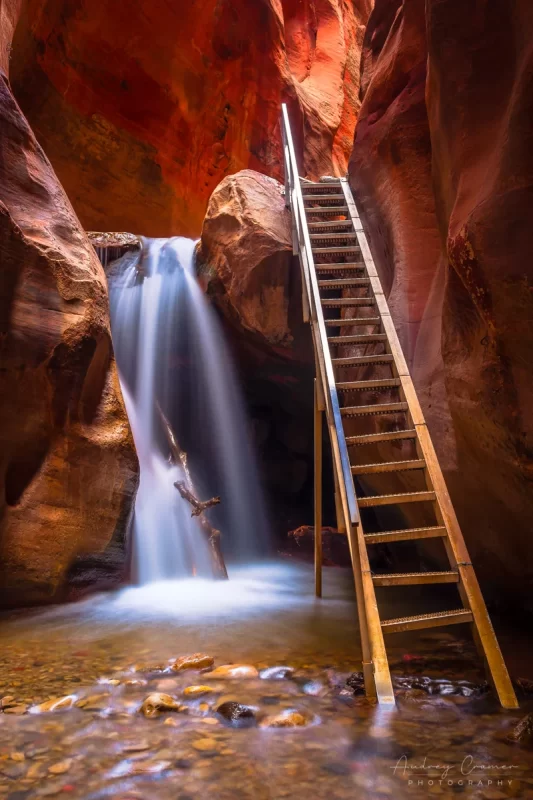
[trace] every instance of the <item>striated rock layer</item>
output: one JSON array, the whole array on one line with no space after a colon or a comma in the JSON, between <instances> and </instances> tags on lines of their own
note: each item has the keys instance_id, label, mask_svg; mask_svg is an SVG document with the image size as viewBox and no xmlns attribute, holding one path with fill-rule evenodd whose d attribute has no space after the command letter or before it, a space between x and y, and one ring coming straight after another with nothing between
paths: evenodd
<instances>
[{"instance_id":1,"label":"striated rock layer","mask_svg":"<svg viewBox=\"0 0 533 800\"><path fill-rule=\"evenodd\" d=\"M371 234L372 245L389 300L470 550L486 589L496 598L500 589L531 606L533 559L531 554L533 446L531 355L533 351L531 250L533 243L533 155L531 130L533 46L533 16L531 4L520 0L476 3L467 15L460 0L377 0L365 36L362 71L362 104L349 175Z\"/></svg>"},{"instance_id":2,"label":"striated rock layer","mask_svg":"<svg viewBox=\"0 0 533 800\"><path fill-rule=\"evenodd\" d=\"M359 65L363 31L373 0L208 0L202 4L144 0L97 3L86 0L27 0L26 12L20 20L15 37L12 61L13 90L86 230L127 230L149 236L198 235L209 195L222 178L247 166L280 179L282 166L279 124L280 103L289 102L302 158L302 171L312 177L346 171L358 109Z\"/></svg>"},{"instance_id":3,"label":"striated rock layer","mask_svg":"<svg viewBox=\"0 0 533 800\"><path fill-rule=\"evenodd\" d=\"M2 286L0 294L0 367L2 373L0 403L0 605L13 605L61 599L75 586L106 585L121 579L126 563L125 531L136 483L137 463L111 350L106 283L103 271L50 165L11 94L6 75L8 36L0 41L0 255ZM16 4L0 0L0 32L6 33L5 21L16 18Z\"/></svg>"}]
</instances>

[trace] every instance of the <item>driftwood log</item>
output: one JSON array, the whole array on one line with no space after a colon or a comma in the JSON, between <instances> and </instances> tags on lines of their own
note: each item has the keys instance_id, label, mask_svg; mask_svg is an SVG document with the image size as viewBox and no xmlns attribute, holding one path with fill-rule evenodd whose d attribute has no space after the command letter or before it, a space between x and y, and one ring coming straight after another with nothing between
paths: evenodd
<instances>
[{"instance_id":1,"label":"driftwood log","mask_svg":"<svg viewBox=\"0 0 533 800\"><path fill-rule=\"evenodd\" d=\"M192 494L187 487L186 483L183 481L176 481L174 484L183 498L191 504L192 510L191 515L192 517L201 515L204 511L213 506L217 505L221 502L220 497L214 497L207 501L199 501L194 494Z\"/></svg>"},{"instance_id":2,"label":"driftwood log","mask_svg":"<svg viewBox=\"0 0 533 800\"><path fill-rule=\"evenodd\" d=\"M197 497L188 466L187 454L181 448L168 420L159 405L157 405L158 413L167 438L173 463L182 465L185 481L177 481L173 483L183 499L190 503L192 509L191 516L197 516L200 527L207 539L210 553L214 577L218 579L229 579L220 545L220 531L213 527L205 515L205 510L220 503L220 497L215 497L207 501L200 501Z\"/></svg>"}]
</instances>

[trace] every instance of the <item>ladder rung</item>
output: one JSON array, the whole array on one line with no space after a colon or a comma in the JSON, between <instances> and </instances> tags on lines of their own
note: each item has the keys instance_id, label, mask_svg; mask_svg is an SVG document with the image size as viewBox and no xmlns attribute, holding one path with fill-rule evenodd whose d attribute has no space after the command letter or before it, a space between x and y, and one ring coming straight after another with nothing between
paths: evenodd
<instances>
[{"instance_id":1,"label":"ladder rung","mask_svg":"<svg viewBox=\"0 0 533 800\"><path fill-rule=\"evenodd\" d=\"M382 620L381 625L383 633L397 633L411 630L436 627L469 622L473 622L473 615L471 611L464 608L454 610L441 612L436 612L425 614L386 620Z\"/></svg>"},{"instance_id":2,"label":"ladder rung","mask_svg":"<svg viewBox=\"0 0 533 800\"><path fill-rule=\"evenodd\" d=\"M340 179L336 178L332 178L331 180L316 182L301 178L300 183L302 191L311 190L323 191L332 188L337 190L341 187Z\"/></svg>"},{"instance_id":3,"label":"ladder rung","mask_svg":"<svg viewBox=\"0 0 533 800\"><path fill-rule=\"evenodd\" d=\"M352 278L344 278L320 280L318 282L319 287L325 289L331 289L354 288L362 287L370 285L370 279L366 278L358 278L354 277Z\"/></svg>"},{"instance_id":4,"label":"ladder rung","mask_svg":"<svg viewBox=\"0 0 533 800\"><path fill-rule=\"evenodd\" d=\"M397 586L430 584L457 583L459 580L459 573L454 571L442 571L438 572L420 572L389 574L373 575L372 578L375 586Z\"/></svg>"},{"instance_id":5,"label":"ladder rung","mask_svg":"<svg viewBox=\"0 0 533 800\"><path fill-rule=\"evenodd\" d=\"M363 344L371 342L386 342L387 338L386 334L382 333L376 334L366 334L338 336L329 336L328 340L330 344L339 346L353 344Z\"/></svg>"},{"instance_id":6,"label":"ladder rung","mask_svg":"<svg viewBox=\"0 0 533 800\"><path fill-rule=\"evenodd\" d=\"M331 326L338 327L352 325L375 325L381 323L381 317L359 317L358 318L324 319L326 326Z\"/></svg>"},{"instance_id":7,"label":"ladder rung","mask_svg":"<svg viewBox=\"0 0 533 800\"><path fill-rule=\"evenodd\" d=\"M436 493L432 491L422 491L420 492L412 492L384 495L370 496L358 498L358 505L363 508L368 507L418 502L434 502L436 499Z\"/></svg>"},{"instance_id":8,"label":"ladder rung","mask_svg":"<svg viewBox=\"0 0 533 800\"><path fill-rule=\"evenodd\" d=\"M320 214L324 213L327 214L334 213L338 215L348 215L348 207L345 205L336 205L327 207L327 206L316 208L305 206L305 210L308 215Z\"/></svg>"},{"instance_id":9,"label":"ladder rung","mask_svg":"<svg viewBox=\"0 0 533 800\"><path fill-rule=\"evenodd\" d=\"M378 463L363 465L356 465L351 467L352 474L358 475L374 474L392 472L398 472L425 468L425 459L412 459L400 461Z\"/></svg>"},{"instance_id":10,"label":"ladder rung","mask_svg":"<svg viewBox=\"0 0 533 800\"><path fill-rule=\"evenodd\" d=\"M344 194L334 193L325 194L311 193L304 193L304 200L308 201L311 200L315 202L325 200L341 200L345 202Z\"/></svg>"},{"instance_id":11,"label":"ladder rung","mask_svg":"<svg viewBox=\"0 0 533 800\"><path fill-rule=\"evenodd\" d=\"M309 222L308 227L313 230L318 229L323 229L328 230L333 228L338 227L344 226L349 227L352 225L352 221L350 219L346 220L322 221Z\"/></svg>"},{"instance_id":12,"label":"ladder rung","mask_svg":"<svg viewBox=\"0 0 533 800\"><path fill-rule=\"evenodd\" d=\"M324 322L329 325L335 328L339 328L345 325L379 325L381 322L381 317L358 317L354 319L325 319Z\"/></svg>"},{"instance_id":13,"label":"ladder rung","mask_svg":"<svg viewBox=\"0 0 533 800\"><path fill-rule=\"evenodd\" d=\"M342 246L320 247L312 247L312 252L315 254L342 253L351 253L359 251L359 248L357 244L347 246Z\"/></svg>"},{"instance_id":14,"label":"ladder rung","mask_svg":"<svg viewBox=\"0 0 533 800\"><path fill-rule=\"evenodd\" d=\"M447 533L446 528L442 526L432 526L434 527L417 528L389 531L367 534L364 535L364 539L367 544L377 544L404 541L418 540L432 538L439 538L446 537Z\"/></svg>"},{"instance_id":15,"label":"ladder rung","mask_svg":"<svg viewBox=\"0 0 533 800\"><path fill-rule=\"evenodd\" d=\"M379 355L359 356L335 358L332 361L334 366L340 367L359 366L375 364L388 364L393 362L393 356L389 354L383 354Z\"/></svg>"},{"instance_id":16,"label":"ladder rung","mask_svg":"<svg viewBox=\"0 0 533 800\"><path fill-rule=\"evenodd\" d=\"M397 403L378 403L370 405L354 406L341 408L341 415L350 417L355 416L389 413L401 413L408 410L408 404L405 402L399 402Z\"/></svg>"},{"instance_id":17,"label":"ladder rung","mask_svg":"<svg viewBox=\"0 0 533 800\"><path fill-rule=\"evenodd\" d=\"M400 379L394 379L380 379L361 381L337 382L336 386L338 390L345 391L360 391L378 389L385 389L399 387L401 383Z\"/></svg>"},{"instance_id":18,"label":"ladder rung","mask_svg":"<svg viewBox=\"0 0 533 800\"><path fill-rule=\"evenodd\" d=\"M347 272L354 271L365 272L365 267L364 262L334 262L330 263L315 264L315 270L318 272L332 272L330 273L339 272Z\"/></svg>"},{"instance_id":19,"label":"ladder rung","mask_svg":"<svg viewBox=\"0 0 533 800\"><path fill-rule=\"evenodd\" d=\"M375 298L362 297L364 298L321 298L321 306L329 308L353 307L360 306L370 306L375 305Z\"/></svg>"},{"instance_id":20,"label":"ladder rung","mask_svg":"<svg viewBox=\"0 0 533 800\"><path fill-rule=\"evenodd\" d=\"M335 240L339 239L342 240L352 239L357 240L357 234L353 232L333 232L329 233L310 233L310 239L312 242L318 240L324 241Z\"/></svg>"},{"instance_id":21,"label":"ladder rung","mask_svg":"<svg viewBox=\"0 0 533 800\"><path fill-rule=\"evenodd\" d=\"M358 435L346 437L346 442L347 446L357 446L367 444L372 444L378 442L383 442L406 439L415 439L417 434L415 429L405 429L407 430L392 431L372 434Z\"/></svg>"}]
</instances>

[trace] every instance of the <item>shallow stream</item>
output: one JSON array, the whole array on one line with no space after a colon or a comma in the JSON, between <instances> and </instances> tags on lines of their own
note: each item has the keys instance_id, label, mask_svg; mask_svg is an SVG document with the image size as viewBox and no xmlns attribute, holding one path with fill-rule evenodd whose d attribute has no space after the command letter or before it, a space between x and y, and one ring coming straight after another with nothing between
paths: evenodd
<instances>
[{"instance_id":1,"label":"shallow stream","mask_svg":"<svg viewBox=\"0 0 533 800\"><path fill-rule=\"evenodd\" d=\"M43 797L137 800L195 800L208 797L223 800L317 800L337 798L424 798L435 795L477 798L533 797L533 752L529 746L509 741L508 736L533 705L533 698L522 692L520 712L503 712L484 685L475 650L458 628L393 637L387 644L398 697L398 708L389 714L366 701L356 674L361 668L351 574L336 568L325 569L325 600L314 599L312 568L288 561L232 569L229 583L194 579L127 589L113 595L101 595L73 605L5 615L0 625L0 693L6 709L0 716L0 796L15 800ZM169 666L176 658L199 652L214 659L214 665L238 664L250 667L237 677L190 670L175 672ZM151 692L162 692L176 698L179 709L147 718L138 710ZM232 701L248 707L236 726L214 709ZM72 707L34 714L36 704L70 695ZM185 688L207 685L206 694L185 694ZM288 718L304 724L284 728ZM270 667L288 667L264 673Z\"/></svg>"}]
</instances>

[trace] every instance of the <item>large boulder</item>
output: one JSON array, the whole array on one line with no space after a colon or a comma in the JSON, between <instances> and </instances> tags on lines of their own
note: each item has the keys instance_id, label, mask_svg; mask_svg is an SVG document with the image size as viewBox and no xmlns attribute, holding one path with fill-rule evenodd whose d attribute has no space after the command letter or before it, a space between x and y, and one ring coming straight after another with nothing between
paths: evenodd
<instances>
[{"instance_id":1,"label":"large boulder","mask_svg":"<svg viewBox=\"0 0 533 800\"><path fill-rule=\"evenodd\" d=\"M289 319L289 295L291 279L295 280L297 267L292 257L291 214L286 208L283 187L276 180L250 170L244 170L223 180L211 195L202 229L199 261L209 266L208 279L211 293L217 295L217 300L224 313L246 332L252 333L269 345L288 347L292 340Z\"/></svg>"},{"instance_id":2,"label":"large boulder","mask_svg":"<svg viewBox=\"0 0 533 800\"><path fill-rule=\"evenodd\" d=\"M112 355L105 276L96 255L51 167L11 93L7 78L9 37L0 41L0 260L2 267L2 289L0 297L0 605L14 605L62 599L76 587L109 585L122 579L126 568L126 529L137 478L137 462ZM0 0L0 31L5 35L5 22L16 18L15 4Z\"/></svg>"},{"instance_id":3,"label":"large boulder","mask_svg":"<svg viewBox=\"0 0 533 800\"><path fill-rule=\"evenodd\" d=\"M301 367L306 372L313 359L309 329L302 319L302 288L299 261L292 253L291 212L285 206L284 188L278 181L251 170L244 170L224 179L210 197L197 250L197 269L204 286L242 346L277 373L273 380L279 384L285 381L279 372L286 370L286 384L294 387L301 377Z\"/></svg>"},{"instance_id":4,"label":"large boulder","mask_svg":"<svg viewBox=\"0 0 533 800\"><path fill-rule=\"evenodd\" d=\"M246 167L280 178L282 167L279 121L281 101L288 101L295 127L302 171L311 177L345 171L351 149L358 106L359 60L364 27L373 1L324 0L318 4L294 0L207 0L201 4L160 0L116 0L102 4L91 0L29 0L17 28L11 61L14 92L86 230L126 230L149 236L198 235L209 195L224 176Z\"/></svg>"},{"instance_id":5,"label":"large boulder","mask_svg":"<svg viewBox=\"0 0 533 800\"><path fill-rule=\"evenodd\" d=\"M496 0L466 13L462 0L377 0L365 35L362 78L363 99L350 166L350 180L362 210L385 289L475 565L491 597L521 602L531 608L531 586L533 579L531 486L533 441L531 355L533 344L530 250L533 243L532 208L533 153L529 120L532 96L531 85L533 18L529 4Z\"/></svg>"}]
</instances>

